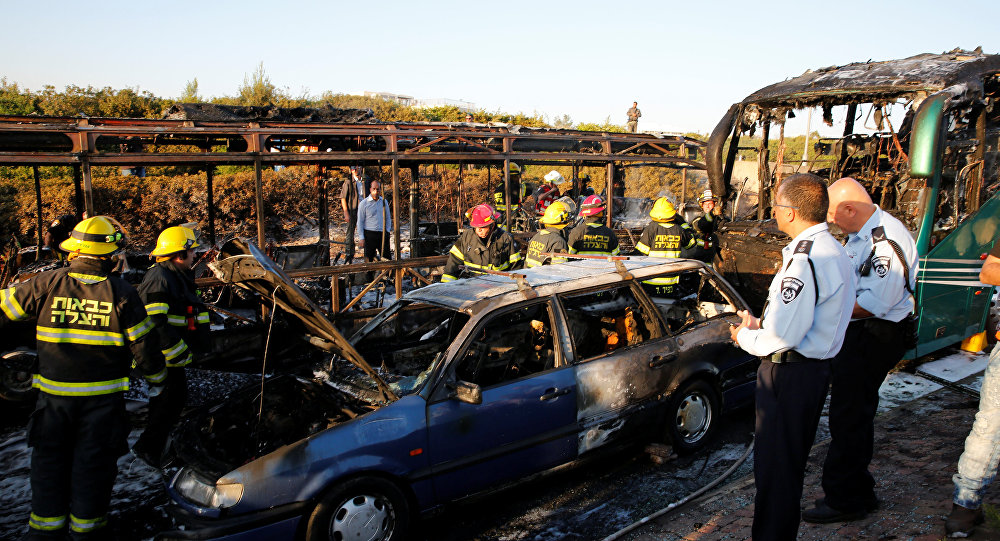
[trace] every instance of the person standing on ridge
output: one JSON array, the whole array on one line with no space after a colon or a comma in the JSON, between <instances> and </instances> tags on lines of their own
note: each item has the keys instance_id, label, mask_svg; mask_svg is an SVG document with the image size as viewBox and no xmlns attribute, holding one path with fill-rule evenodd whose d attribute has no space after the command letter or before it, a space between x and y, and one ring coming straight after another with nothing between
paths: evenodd
<instances>
[{"instance_id":1,"label":"person standing on ridge","mask_svg":"<svg viewBox=\"0 0 1000 541\"><path fill-rule=\"evenodd\" d=\"M637 106L637 102L634 101L632 106L627 112L628 121L627 123L628 131L631 133L637 133L637 126L639 118L642 116L640 110Z\"/></svg>"}]
</instances>

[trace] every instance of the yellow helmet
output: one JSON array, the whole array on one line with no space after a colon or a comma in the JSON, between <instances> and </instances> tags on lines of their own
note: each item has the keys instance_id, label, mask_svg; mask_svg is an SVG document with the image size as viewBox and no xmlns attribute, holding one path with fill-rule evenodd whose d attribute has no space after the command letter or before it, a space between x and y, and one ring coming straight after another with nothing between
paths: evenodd
<instances>
[{"instance_id":1,"label":"yellow helmet","mask_svg":"<svg viewBox=\"0 0 1000 541\"><path fill-rule=\"evenodd\" d=\"M521 167L516 163L514 162L510 162L509 165L509 173L512 175L520 175L522 171Z\"/></svg>"},{"instance_id":2,"label":"yellow helmet","mask_svg":"<svg viewBox=\"0 0 1000 541\"><path fill-rule=\"evenodd\" d=\"M664 222L673 218L676 214L676 210L671 202L665 197L660 197L655 202L650 213L650 218L655 221Z\"/></svg>"},{"instance_id":3,"label":"yellow helmet","mask_svg":"<svg viewBox=\"0 0 1000 541\"><path fill-rule=\"evenodd\" d=\"M152 256L166 256L183 251L194 248L198 246L194 232L189 228L181 226L173 226L162 231L158 237L155 249L149 254Z\"/></svg>"},{"instance_id":4,"label":"yellow helmet","mask_svg":"<svg viewBox=\"0 0 1000 541\"><path fill-rule=\"evenodd\" d=\"M543 216L539 219L539 223L546 225L559 226L564 226L569 222L570 216L568 209L562 202L557 201L552 203L547 207Z\"/></svg>"},{"instance_id":5,"label":"yellow helmet","mask_svg":"<svg viewBox=\"0 0 1000 541\"><path fill-rule=\"evenodd\" d=\"M61 249L72 254L96 256L109 256L121 250L127 242L127 236L122 225L113 218L106 216L97 216L80 221L74 228L69 237L59 244Z\"/></svg>"}]
</instances>

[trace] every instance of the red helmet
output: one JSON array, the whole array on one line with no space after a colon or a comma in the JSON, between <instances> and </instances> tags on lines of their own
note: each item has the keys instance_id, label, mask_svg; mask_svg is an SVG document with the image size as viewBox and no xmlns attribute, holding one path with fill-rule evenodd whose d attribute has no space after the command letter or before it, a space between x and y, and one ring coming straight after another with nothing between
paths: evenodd
<instances>
[{"instance_id":1,"label":"red helmet","mask_svg":"<svg viewBox=\"0 0 1000 541\"><path fill-rule=\"evenodd\" d=\"M581 216L588 216L597 215L603 213L606 208L604 200L599 195L590 195L582 202L580 213Z\"/></svg>"},{"instance_id":2,"label":"red helmet","mask_svg":"<svg viewBox=\"0 0 1000 541\"><path fill-rule=\"evenodd\" d=\"M496 223L500 216L499 212L495 211L490 205L485 203L476 206L472 211L471 215L470 224L473 227L485 227L493 225Z\"/></svg>"}]
</instances>

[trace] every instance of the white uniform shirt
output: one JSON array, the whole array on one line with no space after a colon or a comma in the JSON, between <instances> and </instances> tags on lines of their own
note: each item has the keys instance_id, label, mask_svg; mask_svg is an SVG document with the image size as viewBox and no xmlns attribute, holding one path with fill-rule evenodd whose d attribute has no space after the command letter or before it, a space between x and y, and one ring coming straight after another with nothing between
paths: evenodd
<instances>
[{"instance_id":1,"label":"white uniform shirt","mask_svg":"<svg viewBox=\"0 0 1000 541\"><path fill-rule=\"evenodd\" d=\"M912 297L905 287L903 264L895 253L891 245L886 241L874 242L875 253L872 259L871 268L867 276L860 276L860 271L871 253L873 245L873 230L881 226L885 237L894 241L900 246L909 267L910 288L915 289L918 259L916 246L912 235L902 222L885 212L876 205L874 213L857 233L849 234L845 248L856 273L857 283L857 304L878 318L896 322L900 321L913 311L914 303Z\"/></svg>"},{"instance_id":2,"label":"white uniform shirt","mask_svg":"<svg viewBox=\"0 0 1000 541\"><path fill-rule=\"evenodd\" d=\"M782 249L782 266L770 285L767 305L761 319L761 328L756 330L742 328L736 336L740 347L752 355L765 356L793 349L805 357L817 359L828 359L837 354L841 348L854 304L855 281L852 267L844 249L830 233L826 224L822 223L807 228ZM809 262L810 258L814 264L815 280Z\"/></svg>"},{"instance_id":3,"label":"white uniform shirt","mask_svg":"<svg viewBox=\"0 0 1000 541\"><path fill-rule=\"evenodd\" d=\"M378 201L373 200L370 194L359 203L356 237L363 238L364 231L385 232L392 231L392 224L391 211L384 197L380 197Z\"/></svg>"}]
</instances>

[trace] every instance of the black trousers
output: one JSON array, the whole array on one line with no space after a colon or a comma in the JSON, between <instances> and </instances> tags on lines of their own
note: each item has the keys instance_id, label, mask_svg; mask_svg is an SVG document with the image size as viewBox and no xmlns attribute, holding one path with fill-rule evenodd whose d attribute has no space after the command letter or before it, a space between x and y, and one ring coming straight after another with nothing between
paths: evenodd
<instances>
[{"instance_id":1,"label":"black trousers","mask_svg":"<svg viewBox=\"0 0 1000 541\"><path fill-rule=\"evenodd\" d=\"M348 214L349 218L346 225L345 250L344 248L345 259L345 263L350 264L354 258L355 250L355 240L354 240L358 214L357 208L352 209L348 208Z\"/></svg>"},{"instance_id":2,"label":"black trousers","mask_svg":"<svg viewBox=\"0 0 1000 541\"><path fill-rule=\"evenodd\" d=\"M74 529L74 538L103 538L101 528L104 524L117 471L117 458L127 452L127 437L129 430L123 393L81 397L65 397L40 393L28 427L28 443L32 448L31 467L32 513L44 520L65 517L68 525Z\"/></svg>"},{"instance_id":3,"label":"black trousers","mask_svg":"<svg viewBox=\"0 0 1000 541\"><path fill-rule=\"evenodd\" d=\"M754 540L763 541L795 540L800 520L800 504L806 464L826 397L830 374L829 361L812 361L777 364L764 359L757 372L754 465L756 491L752 535Z\"/></svg>"},{"instance_id":4,"label":"black trousers","mask_svg":"<svg viewBox=\"0 0 1000 541\"><path fill-rule=\"evenodd\" d=\"M392 234L390 231L383 232L379 231L374 231L364 230L364 253L366 261L371 262L376 260L376 252L384 259L391 259L392 256L389 241Z\"/></svg>"},{"instance_id":5,"label":"black trousers","mask_svg":"<svg viewBox=\"0 0 1000 541\"><path fill-rule=\"evenodd\" d=\"M905 352L902 345L903 324L875 318L850 322L843 346L832 362L832 378L829 422L832 439L824 465L822 484L827 505L835 509L847 512L865 510L875 499L875 482L868 469L873 456L874 434L874 421L879 401L878 391L887 374L899 361Z\"/></svg>"},{"instance_id":6,"label":"black trousers","mask_svg":"<svg viewBox=\"0 0 1000 541\"><path fill-rule=\"evenodd\" d=\"M157 396L149 399L147 426L134 447L156 461L160 460L165 450L168 437L178 420L187 401L187 386L186 371L184 367L168 367L164 390Z\"/></svg>"}]
</instances>

